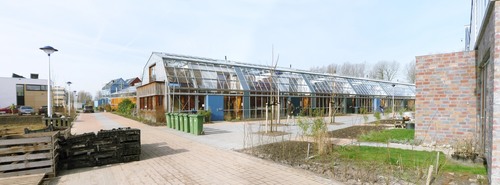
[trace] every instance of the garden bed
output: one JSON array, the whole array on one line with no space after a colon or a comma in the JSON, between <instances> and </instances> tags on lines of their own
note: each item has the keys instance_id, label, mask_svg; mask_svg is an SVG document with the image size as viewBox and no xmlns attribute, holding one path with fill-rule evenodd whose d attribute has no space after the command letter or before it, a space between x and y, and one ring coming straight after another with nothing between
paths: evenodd
<instances>
[{"instance_id":1,"label":"garden bed","mask_svg":"<svg viewBox=\"0 0 500 185\"><path fill-rule=\"evenodd\" d=\"M344 182L348 184L361 184L365 183L374 184L403 184L412 183L421 184L425 183L427 171L430 165L435 164L436 152L416 151L398 149L357 146L337 146L331 145L326 155L318 156L314 143L295 141L284 141L242 150L242 152L268 160L311 171L323 176ZM467 166L459 164L447 159L441 154L439 166L439 173L433 176L433 184L449 183L460 184L468 184L472 183L481 184L487 184L485 167L480 165Z\"/></svg>"}]
</instances>

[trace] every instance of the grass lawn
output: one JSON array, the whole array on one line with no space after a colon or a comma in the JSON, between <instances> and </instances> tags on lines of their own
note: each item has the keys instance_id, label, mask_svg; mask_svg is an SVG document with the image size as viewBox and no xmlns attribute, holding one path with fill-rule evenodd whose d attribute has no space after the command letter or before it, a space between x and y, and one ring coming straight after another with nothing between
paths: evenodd
<instances>
[{"instance_id":1,"label":"grass lawn","mask_svg":"<svg viewBox=\"0 0 500 185\"><path fill-rule=\"evenodd\" d=\"M367 134L363 135L358 138L359 141L370 142L380 142L385 143L389 141L389 140L410 141L414 139L414 135L415 131L410 129L388 129L390 130L377 131L371 132Z\"/></svg>"},{"instance_id":2,"label":"grass lawn","mask_svg":"<svg viewBox=\"0 0 500 185\"><path fill-rule=\"evenodd\" d=\"M346 147L340 147L336 150L340 155L341 158L348 159L359 162L377 163L383 165L389 165L401 167L408 169L426 169L431 165L435 165L436 161L437 152L417 151L389 148L378 147L358 146L348 146ZM464 165L454 161L446 159L445 155L441 152L439 161L440 171L441 172L467 173L485 175L487 174L485 166L480 164L470 164Z\"/></svg>"}]
</instances>

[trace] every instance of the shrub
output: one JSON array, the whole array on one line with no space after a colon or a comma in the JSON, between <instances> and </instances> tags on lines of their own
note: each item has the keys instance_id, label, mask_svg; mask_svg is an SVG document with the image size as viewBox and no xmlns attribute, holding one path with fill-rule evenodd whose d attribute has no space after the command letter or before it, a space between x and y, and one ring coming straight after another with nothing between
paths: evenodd
<instances>
[{"instance_id":1,"label":"shrub","mask_svg":"<svg viewBox=\"0 0 500 185\"><path fill-rule=\"evenodd\" d=\"M200 115L203 115L204 117L204 123L207 123L211 121L211 111L209 110L202 110L198 111Z\"/></svg>"},{"instance_id":2,"label":"shrub","mask_svg":"<svg viewBox=\"0 0 500 185\"><path fill-rule=\"evenodd\" d=\"M111 112L112 110L111 105L107 104L106 106L105 104L104 110L108 112Z\"/></svg>"},{"instance_id":3,"label":"shrub","mask_svg":"<svg viewBox=\"0 0 500 185\"><path fill-rule=\"evenodd\" d=\"M131 115L133 108L134 110L135 104L129 99L124 99L123 101L118 104L118 112L122 114L129 115Z\"/></svg>"}]
</instances>

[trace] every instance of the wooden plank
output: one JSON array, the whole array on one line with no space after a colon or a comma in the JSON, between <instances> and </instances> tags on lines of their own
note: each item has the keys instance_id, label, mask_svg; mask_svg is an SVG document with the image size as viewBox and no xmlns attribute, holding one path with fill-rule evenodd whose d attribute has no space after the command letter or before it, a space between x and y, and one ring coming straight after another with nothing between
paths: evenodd
<instances>
[{"instance_id":1,"label":"wooden plank","mask_svg":"<svg viewBox=\"0 0 500 185\"><path fill-rule=\"evenodd\" d=\"M51 137L55 134L58 134L56 133L60 131L53 131L51 132L44 132L34 133L24 134L17 137L20 138L29 138L46 137Z\"/></svg>"},{"instance_id":2,"label":"wooden plank","mask_svg":"<svg viewBox=\"0 0 500 185\"><path fill-rule=\"evenodd\" d=\"M6 173L0 173L0 178L3 177L10 177L14 176L27 175L44 173L53 173L51 166L46 168L42 168L30 170L19 171Z\"/></svg>"},{"instance_id":3,"label":"wooden plank","mask_svg":"<svg viewBox=\"0 0 500 185\"><path fill-rule=\"evenodd\" d=\"M36 138L32 138L14 139L10 139L0 140L0 146L13 145L29 144L42 143L50 143L52 142L52 138L50 137L38 137Z\"/></svg>"},{"instance_id":4,"label":"wooden plank","mask_svg":"<svg viewBox=\"0 0 500 185\"><path fill-rule=\"evenodd\" d=\"M0 185L37 185L41 183L45 175L44 173L40 173L40 174L27 175L11 177L0 178Z\"/></svg>"},{"instance_id":5,"label":"wooden plank","mask_svg":"<svg viewBox=\"0 0 500 185\"><path fill-rule=\"evenodd\" d=\"M29 154L29 153L22 155L12 156L8 156L0 157L0 163L10 162L19 161L31 160L40 159L51 159L52 157L52 152L45 152L47 153Z\"/></svg>"},{"instance_id":6,"label":"wooden plank","mask_svg":"<svg viewBox=\"0 0 500 185\"><path fill-rule=\"evenodd\" d=\"M0 171L17 170L22 169L39 167L48 166L52 166L53 162L52 158L48 160L39 161L33 162L29 162L29 161L24 163L12 164L4 165L0 165Z\"/></svg>"},{"instance_id":7,"label":"wooden plank","mask_svg":"<svg viewBox=\"0 0 500 185\"><path fill-rule=\"evenodd\" d=\"M50 145L44 145L26 146L17 146L6 148L0 148L0 155L3 155L15 153L25 153L29 152L40 151L51 150L52 148L52 144L48 144Z\"/></svg>"}]
</instances>

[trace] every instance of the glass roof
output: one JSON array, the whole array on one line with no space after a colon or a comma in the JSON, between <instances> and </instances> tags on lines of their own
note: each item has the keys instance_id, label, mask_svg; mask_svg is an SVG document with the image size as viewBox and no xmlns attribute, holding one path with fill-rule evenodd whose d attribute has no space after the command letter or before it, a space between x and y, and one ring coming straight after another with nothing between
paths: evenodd
<instances>
[{"instance_id":1,"label":"glass roof","mask_svg":"<svg viewBox=\"0 0 500 185\"><path fill-rule=\"evenodd\" d=\"M244 90L260 92L268 92L274 90L278 90L283 93L306 93L329 94L333 93L338 94L353 95L376 96L396 96L415 97L415 85L348 77L343 77L334 75L314 73L305 71L287 68L278 68L274 70L269 66L255 65L229 61L221 61L210 59L160 53L153 53L163 58L163 64L169 85L181 88L190 88L214 90ZM394 88L391 86L395 84Z\"/></svg>"},{"instance_id":2,"label":"glass roof","mask_svg":"<svg viewBox=\"0 0 500 185\"><path fill-rule=\"evenodd\" d=\"M324 75L306 74L304 74L305 78L310 81L311 85L313 88L315 93L325 93L329 94L333 92L333 93L340 94L357 94L349 83L346 78L337 77Z\"/></svg>"},{"instance_id":3,"label":"glass roof","mask_svg":"<svg viewBox=\"0 0 500 185\"><path fill-rule=\"evenodd\" d=\"M351 84L353 88L357 95L369 95L382 96L386 96L388 95L380 85L378 82L374 81L363 80L359 79L354 79L350 78L346 80L351 83Z\"/></svg>"}]
</instances>

